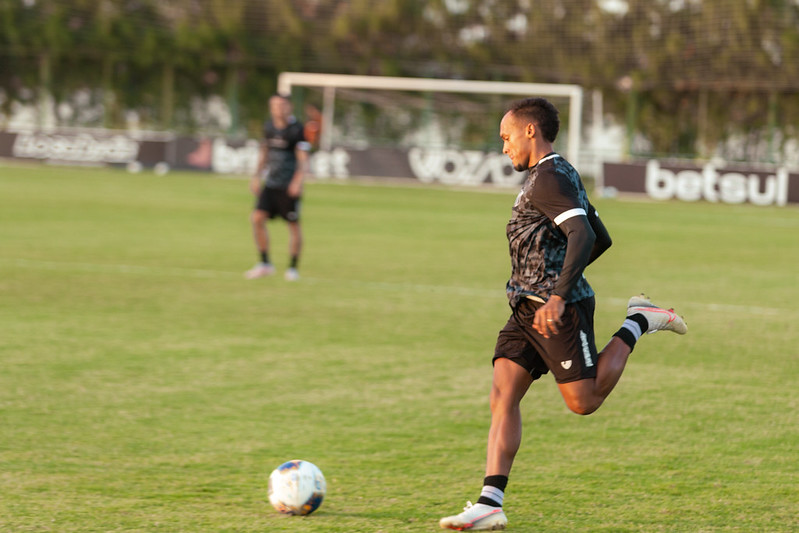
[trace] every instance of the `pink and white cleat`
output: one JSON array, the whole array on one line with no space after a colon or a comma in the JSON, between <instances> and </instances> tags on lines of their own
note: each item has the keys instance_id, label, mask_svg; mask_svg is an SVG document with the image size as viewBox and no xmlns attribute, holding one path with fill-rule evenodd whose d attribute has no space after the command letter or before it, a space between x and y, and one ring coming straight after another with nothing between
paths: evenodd
<instances>
[{"instance_id":1,"label":"pink and white cleat","mask_svg":"<svg viewBox=\"0 0 799 533\"><path fill-rule=\"evenodd\" d=\"M255 279L272 275L275 273L275 267L270 263L258 263L251 269L245 272L244 275L246 279Z\"/></svg>"},{"instance_id":2,"label":"pink and white cleat","mask_svg":"<svg viewBox=\"0 0 799 533\"><path fill-rule=\"evenodd\" d=\"M682 317L676 314L673 309L667 309L661 308L654 304L643 294L631 297L628 303L627 317L637 313L644 315L648 322L649 327L645 333L653 333L663 330L672 331L681 335L687 333L687 326Z\"/></svg>"},{"instance_id":3,"label":"pink and white cleat","mask_svg":"<svg viewBox=\"0 0 799 533\"><path fill-rule=\"evenodd\" d=\"M474 505L470 502L468 502L463 512L457 515L442 518L439 523L440 527L461 531L471 531L502 530L506 527L508 520L501 507L494 507L479 503Z\"/></svg>"}]
</instances>

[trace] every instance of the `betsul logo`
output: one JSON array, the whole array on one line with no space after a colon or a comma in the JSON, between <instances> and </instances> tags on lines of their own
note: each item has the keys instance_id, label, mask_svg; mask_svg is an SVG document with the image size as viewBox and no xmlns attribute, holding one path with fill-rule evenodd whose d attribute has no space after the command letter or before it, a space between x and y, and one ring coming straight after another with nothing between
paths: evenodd
<instances>
[{"instance_id":1,"label":"betsul logo","mask_svg":"<svg viewBox=\"0 0 799 533\"><path fill-rule=\"evenodd\" d=\"M703 199L712 202L739 204L748 201L756 205L786 205L788 198L788 172L784 169L777 170L775 174L764 176L753 173L727 172L719 171L709 164L699 170L689 170L675 171L662 168L657 160L650 160L646 167L645 185L646 193L654 199L665 200L676 198L683 201L696 201Z\"/></svg>"}]
</instances>

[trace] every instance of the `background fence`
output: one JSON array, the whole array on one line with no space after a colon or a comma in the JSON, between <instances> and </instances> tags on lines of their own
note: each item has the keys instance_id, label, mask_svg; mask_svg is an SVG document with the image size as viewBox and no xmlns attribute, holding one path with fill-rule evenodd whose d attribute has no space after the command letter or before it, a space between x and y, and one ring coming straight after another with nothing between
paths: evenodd
<instances>
[{"instance_id":1,"label":"background fence","mask_svg":"<svg viewBox=\"0 0 799 533\"><path fill-rule=\"evenodd\" d=\"M266 111L266 99L275 89L278 72L287 71L579 84L593 97L585 99L584 119L588 135L614 139L613 151L623 157L662 157L798 165L799 107L799 3L795 0L568 0L436 0L432 1L260 0L178 0L166 3L153 0L6 0L0 7L0 128L15 129L23 125L41 128L84 127L216 135L242 139L258 136ZM588 143L585 150L601 150L600 142Z\"/></svg>"}]
</instances>

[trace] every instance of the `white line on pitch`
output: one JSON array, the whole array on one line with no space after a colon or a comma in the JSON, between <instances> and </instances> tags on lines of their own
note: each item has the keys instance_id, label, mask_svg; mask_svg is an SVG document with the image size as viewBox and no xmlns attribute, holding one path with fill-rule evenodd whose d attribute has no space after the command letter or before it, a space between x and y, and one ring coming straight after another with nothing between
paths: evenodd
<instances>
[{"instance_id":1,"label":"white line on pitch","mask_svg":"<svg viewBox=\"0 0 799 533\"><path fill-rule=\"evenodd\" d=\"M22 268L33 268L45 270L65 270L91 272L207 278L228 279L241 278L242 274L238 272L191 268L116 264L105 264L19 259L0 259L0 263L5 263ZM499 283L496 289L381 281L372 281L348 279L308 277L303 276L302 283L346 285L380 291L438 293L496 298L504 298L503 284ZM791 317L799 316L799 310L757 306L725 304L721 303L682 302L682 307L694 307L706 312L727 312L739 315L748 315ZM626 305L627 300L614 297L598 297L598 299L610 305L619 306Z\"/></svg>"},{"instance_id":2,"label":"white line on pitch","mask_svg":"<svg viewBox=\"0 0 799 533\"><path fill-rule=\"evenodd\" d=\"M225 279L242 278L242 273L216 270L183 268L179 267L150 266L117 264L106 264L19 259L7 260L0 259L0 263L8 262L17 267L24 268L33 268L43 270L51 270L148 275ZM476 296L504 296L504 286L500 282L497 289L486 289L452 286L379 281L374 281L312 277L302 276L303 283L316 284L332 284L362 287L380 291L389 291L440 292Z\"/></svg>"}]
</instances>

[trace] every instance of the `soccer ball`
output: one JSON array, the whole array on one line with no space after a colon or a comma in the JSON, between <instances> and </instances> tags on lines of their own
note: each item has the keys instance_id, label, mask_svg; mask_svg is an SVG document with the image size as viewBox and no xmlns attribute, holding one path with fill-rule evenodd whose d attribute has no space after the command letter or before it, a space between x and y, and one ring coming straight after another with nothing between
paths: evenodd
<instances>
[{"instance_id":1,"label":"soccer ball","mask_svg":"<svg viewBox=\"0 0 799 533\"><path fill-rule=\"evenodd\" d=\"M320 469L311 462L300 460L292 460L281 465L274 470L269 477L268 492L270 503L281 513L292 515L308 515L320 507L326 493L326 481Z\"/></svg>"}]
</instances>

